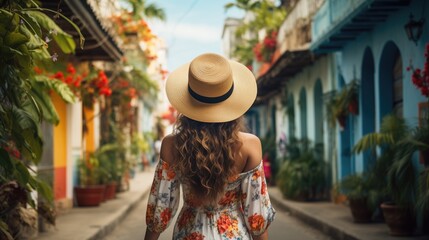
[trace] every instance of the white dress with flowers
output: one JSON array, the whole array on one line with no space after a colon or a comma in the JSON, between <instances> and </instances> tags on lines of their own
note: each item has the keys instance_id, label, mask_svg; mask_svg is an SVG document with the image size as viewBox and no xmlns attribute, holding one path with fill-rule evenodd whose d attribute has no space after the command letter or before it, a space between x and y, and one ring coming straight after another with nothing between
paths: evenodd
<instances>
[{"instance_id":1,"label":"white dress with flowers","mask_svg":"<svg viewBox=\"0 0 429 240\"><path fill-rule=\"evenodd\" d=\"M262 162L257 167L252 170L240 174L230 181L224 194L215 206L208 207L198 203L198 198L194 197L186 184L182 184L184 197L184 205L181 210L174 228L173 239L188 240L197 240L204 239L208 240L241 239L239 240L251 239L251 234L255 235L259 235L263 233L274 219L275 211L271 204L267 191L266 181L264 174ZM160 160L157 166L149 198L146 216L147 228L153 232L163 232L169 225L178 208L180 195L180 179L173 169L165 161Z\"/></svg>"}]
</instances>

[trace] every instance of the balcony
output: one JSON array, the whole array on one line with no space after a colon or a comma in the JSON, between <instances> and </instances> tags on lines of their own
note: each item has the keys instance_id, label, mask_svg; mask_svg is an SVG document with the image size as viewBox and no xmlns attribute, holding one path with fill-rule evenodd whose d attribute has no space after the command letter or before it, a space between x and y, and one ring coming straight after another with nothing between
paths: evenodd
<instances>
[{"instance_id":1,"label":"balcony","mask_svg":"<svg viewBox=\"0 0 429 240\"><path fill-rule=\"evenodd\" d=\"M326 0L313 18L312 25L312 42L310 48L312 51L320 53L337 51L342 49L348 42L353 41L356 37L362 33L371 31L376 25L384 21L395 11L409 5L410 0L330 0Z\"/></svg>"}]
</instances>

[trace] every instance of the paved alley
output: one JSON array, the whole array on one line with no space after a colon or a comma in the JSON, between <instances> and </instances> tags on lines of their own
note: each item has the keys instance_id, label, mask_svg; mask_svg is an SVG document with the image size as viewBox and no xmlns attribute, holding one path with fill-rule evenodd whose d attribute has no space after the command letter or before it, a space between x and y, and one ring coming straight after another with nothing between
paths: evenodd
<instances>
[{"instance_id":1,"label":"paved alley","mask_svg":"<svg viewBox=\"0 0 429 240\"><path fill-rule=\"evenodd\" d=\"M310 239L319 240L326 240L331 239L319 231L309 227L305 224L291 216L279 207L274 205L277 211L276 219L269 228L269 239L296 240ZM122 223L117 226L113 232L103 239L105 240L138 240L142 239L146 230L145 215L146 211L147 197L145 197L131 213L126 217ZM174 223L178 214L176 216L167 230L160 235L160 240L170 240L173 232Z\"/></svg>"}]
</instances>

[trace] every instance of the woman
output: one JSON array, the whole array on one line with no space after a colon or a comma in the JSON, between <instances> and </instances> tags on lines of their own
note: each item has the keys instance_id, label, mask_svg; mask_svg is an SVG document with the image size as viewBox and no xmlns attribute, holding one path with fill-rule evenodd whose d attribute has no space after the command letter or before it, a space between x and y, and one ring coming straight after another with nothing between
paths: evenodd
<instances>
[{"instance_id":1,"label":"woman","mask_svg":"<svg viewBox=\"0 0 429 240\"><path fill-rule=\"evenodd\" d=\"M183 185L184 203L174 228L173 239L195 240L202 239L210 240L225 239L268 239L267 228L274 219L275 211L271 205L267 191L262 162L261 142L255 135L242 132L242 115L250 108L256 97L256 82L252 73L243 65L234 61L230 61L217 54L204 54L197 57L191 62L180 67L169 75L166 84L166 92L169 100L179 113L174 132L163 139L161 147L160 160L156 170L149 198L146 215L147 227L145 239L158 239L160 233L167 228L178 207L180 195L179 185Z\"/></svg>"}]
</instances>

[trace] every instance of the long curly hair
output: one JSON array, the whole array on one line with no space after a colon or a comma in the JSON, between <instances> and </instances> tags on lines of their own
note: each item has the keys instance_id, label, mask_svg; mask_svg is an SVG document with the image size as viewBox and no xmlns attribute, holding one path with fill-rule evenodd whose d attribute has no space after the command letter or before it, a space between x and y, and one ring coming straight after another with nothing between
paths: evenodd
<instances>
[{"instance_id":1,"label":"long curly hair","mask_svg":"<svg viewBox=\"0 0 429 240\"><path fill-rule=\"evenodd\" d=\"M175 169L189 185L192 192L204 200L208 199L215 200L223 193L229 177L233 174L234 161L235 155L242 144L238 135L239 131L244 130L242 117L229 122L219 123L205 123L193 120L188 118L183 115L178 116L174 132L175 138L174 146L175 148Z\"/></svg>"}]
</instances>

